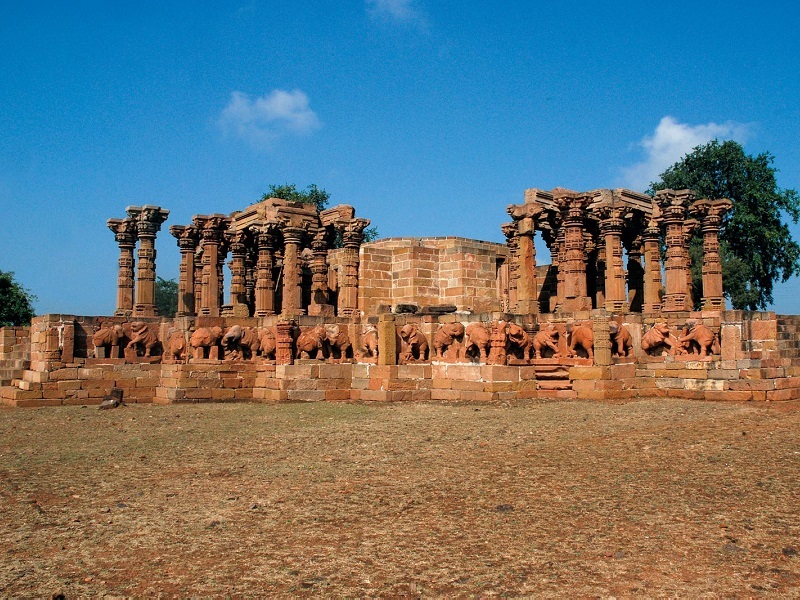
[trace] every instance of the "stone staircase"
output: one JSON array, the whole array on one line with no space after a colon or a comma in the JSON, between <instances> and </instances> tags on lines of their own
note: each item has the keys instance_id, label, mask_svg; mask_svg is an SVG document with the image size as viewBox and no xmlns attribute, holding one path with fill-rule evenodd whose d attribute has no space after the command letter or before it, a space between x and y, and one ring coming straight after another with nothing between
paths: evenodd
<instances>
[{"instance_id":1,"label":"stone staircase","mask_svg":"<svg viewBox=\"0 0 800 600\"><path fill-rule=\"evenodd\" d=\"M542 396L546 396L551 394L554 396L569 396L572 392L572 385L569 375L569 371L570 365L558 364L558 360L551 363L544 363L534 364L537 384L537 388Z\"/></svg>"}]
</instances>

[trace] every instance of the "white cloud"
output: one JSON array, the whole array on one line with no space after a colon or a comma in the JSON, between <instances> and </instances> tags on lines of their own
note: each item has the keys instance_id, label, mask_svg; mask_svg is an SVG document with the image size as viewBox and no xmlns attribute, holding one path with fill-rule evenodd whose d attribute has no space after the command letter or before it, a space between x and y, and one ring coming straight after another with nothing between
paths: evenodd
<instances>
[{"instance_id":1,"label":"white cloud","mask_svg":"<svg viewBox=\"0 0 800 600\"><path fill-rule=\"evenodd\" d=\"M749 132L749 127L745 124L729 121L719 124L712 122L706 124L692 125L681 123L671 116L665 116L661 120L652 135L645 136L637 145L644 149L647 158L641 162L623 169L624 185L635 190L645 190L651 182L658 180L661 173L696 147L715 139L734 139L743 143Z\"/></svg>"},{"instance_id":2,"label":"white cloud","mask_svg":"<svg viewBox=\"0 0 800 600\"><path fill-rule=\"evenodd\" d=\"M307 135L320 128L322 124L315 112L310 108L308 96L300 90L287 91L276 89L268 94L252 99L248 94L238 91L232 92L229 103L221 112L218 123L222 130L235 135L255 145L269 145L285 135Z\"/></svg>"},{"instance_id":3,"label":"white cloud","mask_svg":"<svg viewBox=\"0 0 800 600\"><path fill-rule=\"evenodd\" d=\"M419 27L425 27L426 21L424 13L417 5L415 0L366 0L366 6L368 14L372 17L387 21L403 23L413 24Z\"/></svg>"}]
</instances>

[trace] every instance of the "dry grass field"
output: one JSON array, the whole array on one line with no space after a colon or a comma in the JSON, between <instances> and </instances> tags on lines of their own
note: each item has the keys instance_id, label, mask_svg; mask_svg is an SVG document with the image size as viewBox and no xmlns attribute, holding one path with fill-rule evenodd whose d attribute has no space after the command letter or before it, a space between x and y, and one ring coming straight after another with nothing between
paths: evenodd
<instances>
[{"instance_id":1,"label":"dry grass field","mask_svg":"<svg viewBox=\"0 0 800 600\"><path fill-rule=\"evenodd\" d=\"M621 404L558 402L509 407L487 406L300 404L133 405L109 411L78 407L0 410L0 596L113 595L467 597L506 596L630 596L739 597L800 594L800 406L641 400Z\"/></svg>"}]
</instances>

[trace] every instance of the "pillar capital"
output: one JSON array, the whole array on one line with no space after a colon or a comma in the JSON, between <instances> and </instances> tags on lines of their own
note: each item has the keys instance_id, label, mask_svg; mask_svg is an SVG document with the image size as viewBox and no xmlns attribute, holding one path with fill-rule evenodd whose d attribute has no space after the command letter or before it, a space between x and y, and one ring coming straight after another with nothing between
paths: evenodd
<instances>
[{"instance_id":1,"label":"pillar capital","mask_svg":"<svg viewBox=\"0 0 800 600\"><path fill-rule=\"evenodd\" d=\"M136 220L131 217L123 219L117 219L113 218L107 220L107 226L115 235L115 239L120 246L132 246L136 244L138 234Z\"/></svg>"},{"instance_id":2,"label":"pillar capital","mask_svg":"<svg viewBox=\"0 0 800 600\"><path fill-rule=\"evenodd\" d=\"M145 205L141 207L133 206L126 207L126 211L129 217L136 220L138 235L140 238L145 237L155 237L162 225L168 219L169 211L158 206L152 205Z\"/></svg>"},{"instance_id":3,"label":"pillar capital","mask_svg":"<svg viewBox=\"0 0 800 600\"><path fill-rule=\"evenodd\" d=\"M221 244L224 240L224 233L230 225L231 220L227 216L220 214L214 214L210 215L194 215L193 222L201 237L204 245L207 243Z\"/></svg>"},{"instance_id":4,"label":"pillar capital","mask_svg":"<svg viewBox=\"0 0 800 600\"><path fill-rule=\"evenodd\" d=\"M361 218L352 218L343 229L343 241L345 247L354 248L359 248L363 241L363 231L369 226L371 222L369 219Z\"/></svg>"},{"instance_id":5,"label":"pillar capital","mask_svg":"<svg viewBox=\"0 0 800 600\"><path fill-rule=\"evenodd\" d=\"M181 253L188 252L193 253L195 252L200 238L200 234L196 226L190 225L185 226L177 225L172 225L169 229L170 234L176 238Z\"/></svg>"}]
</instances>

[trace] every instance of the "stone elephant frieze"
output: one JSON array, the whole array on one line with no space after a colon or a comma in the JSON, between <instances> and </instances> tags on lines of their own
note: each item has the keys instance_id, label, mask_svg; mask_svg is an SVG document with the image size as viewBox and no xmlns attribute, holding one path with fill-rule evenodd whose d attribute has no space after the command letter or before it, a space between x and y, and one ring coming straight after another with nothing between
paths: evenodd
<instances>
[{"instance_id":1,"label":"stone elephant frieze","mask_svg":"<svg viewBox=\"0 0 800 600\"><path fill-rule=\"evenodd\" d=\"M427 338L424 333L420 330L418 325L414 323L409 323L399 328L398 333L401 343L401 348L397 358L400 365L418 361L423 361L428 359L428 343Z\"/></svg>"},{"instance_id":2,"label":"stone elephant frieze","mask_svg":"<svg viewBox=\"0 0 800 600\"><path fill-rule=\"evenodd\" d=\"M218 353L219 345L223 335L222 328L217 325L212 327L201 327L196 329L192 334L190 338L190 345L193 350L193 357L201 359L206 358L219 358Z\"/></svg>"}]
</instances>

